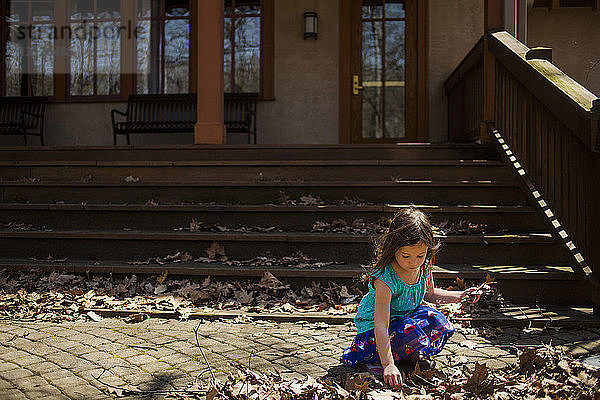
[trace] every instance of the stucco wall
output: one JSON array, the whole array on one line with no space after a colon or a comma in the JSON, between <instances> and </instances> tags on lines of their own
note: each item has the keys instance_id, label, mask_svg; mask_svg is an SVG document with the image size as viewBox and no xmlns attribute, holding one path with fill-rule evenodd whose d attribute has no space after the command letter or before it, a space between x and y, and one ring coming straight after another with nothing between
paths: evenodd
<instances>
[{"instance_id":1,"label":"stucco wall","mask_svg":"<svg viewBox=\"0 0 600 400\"><path fill-rule=\"evenodd\" d=\"M275 101L259 102L258 111L257 142L275 144L286 143L338 143L339 73L339 0L277 0L275 4L275 25L274 29L275 51L275 80L274 85ZM303 40L303 15L304 11L316 11L319 17L318 26L318 39Z\"/></svg>"},{"instance_id":2,"label":"stucco wall","mask_svg":"<svg viewBox=\"0 0 600 400\"><path fill-rule=\"evenodd\" d=\"M447 141L447 100L444 90L444 82L464 57L472 48L483 34L483 1L477 0L429 0L428 31L428 87L429 119L429 137L431 142L437 143Z\"/></svg>"},{"instance_id":3,"label":"stucco wall","mask_svg":"<svg viewBox=\"0 0 600 400\"><path fill-rule=\"evenodd\" d=\"M561 8L550 11L544 8L532 8L528 14L528 31L527 42L528 47L544 46L553 48L553 63L570 76L595 94L600 96L600 12L592 10L588 7L583 8Z\"/></svg>"}]
</instances>

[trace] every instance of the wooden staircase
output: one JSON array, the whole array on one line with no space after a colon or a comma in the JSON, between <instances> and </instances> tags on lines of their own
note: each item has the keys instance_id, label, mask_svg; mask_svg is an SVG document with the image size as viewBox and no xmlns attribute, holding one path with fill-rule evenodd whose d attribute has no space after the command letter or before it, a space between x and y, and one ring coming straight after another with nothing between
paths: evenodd
<instances>
[{"instance_id":1,"label":"wooden staircase","mask_svg":"<svg viewBox=\"0 0 600 400\"><path fill-rule=\"evenodd\" d=\"M0 266L10 268L36 268L119 273L156 273L168 269L172 275L260 276L266 268L282 278L354 279L372 258L372 242L377 233L355 234L312 231L316 221L331 223L340 219L374 224L412 202L429 214L434 224L469 222L487 225L485 234L445 235L434 273L439 286L459 276L481 281L489 273L498 279L505 296L514 302L548 304L582 304L590 301L571 270L567 251L551 236L543 216L530 205L521 184L491 146L472 145L397 144L384 145L212 146L31 147L0 148ZM131 264L186 251L194 259L207 257L206 250L214 241L223 246L229 260L245 260L264 255L284 257L299 253L317 262L335 262L315 269L309 263L300 268L280 266L238 266L189 260L173 263ZM214 229L186 230L194 220Z\"/></svg>"}]
</instances>

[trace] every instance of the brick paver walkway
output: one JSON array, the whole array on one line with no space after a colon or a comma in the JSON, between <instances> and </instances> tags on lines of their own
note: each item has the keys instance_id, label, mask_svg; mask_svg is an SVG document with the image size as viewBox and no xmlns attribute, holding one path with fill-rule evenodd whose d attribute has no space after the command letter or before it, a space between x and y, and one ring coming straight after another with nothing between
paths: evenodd
<instances>
[{"instance_id":1,"label":"brick paver walkway","mask_svg":"<svg viewBox=\"0 0 600 400\"><path fill-rule=\"evenodd\" d=\"M98 322L53 323L0 321L0 390L2 399L102 399L111 398L105 387L92 378L108 368L101 379L111 384L119 386L129 383L143 390L184 388L207 368L195 340L194 329L200 322L152 319L136 324L128 324L118 319L104 319ZM352 325L329 325L322 323L278 323L266 321L202 321L198 331L200 343L215 373L222 379L236 361L258 370L274 368L287 375L309 374L315 377L354 370L340 365L338 360L344 346L349 344L356 331ZM500 330L491 327L480 337L472 328L457 328L457 332L440 355L436 359L441 368L450 368L464 363L485 362L489 367L500 368L517 360L515 346L536 345L548 343L567 347L577 356L600 351L600 328L576 329L531 329L507 328ZM208 379L206 372L200 379Z\"/></svg>"}]
</instances>

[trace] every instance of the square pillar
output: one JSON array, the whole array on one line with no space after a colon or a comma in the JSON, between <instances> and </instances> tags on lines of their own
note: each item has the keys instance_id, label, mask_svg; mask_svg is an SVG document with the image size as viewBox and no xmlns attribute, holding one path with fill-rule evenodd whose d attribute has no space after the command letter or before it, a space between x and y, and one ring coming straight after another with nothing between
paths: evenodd
<instances>
[{"instance_id":1,"label":"square pillar","mask_svg":"<svg viewBox=\"0 0 600 400\"><path fill-rule=\"evenodd\" d=\"M483 119L480 131L480 139L481 143L491 143L491 139L487 132L490 126L495 122L495 58L489 50L488 43L488 33L504 29L503 12L503 0L485 0L484 7L484 61L483 92Z\"/></svg>"},{"instance_id":2,"label":"square pillar","mask_svg":"<svg viewBox=\"0 0 600 400\"><path fill-rule=\"evenodd\" d=\"M197 95L197 122L195 126L194 139L194 144L224 144L226 140L226 132L224 124L224 72L223 68L224 50L224 0L205 0L197 2L197 21L196 25L197 61L196 91Z\"/></svg>"}]
</instances>

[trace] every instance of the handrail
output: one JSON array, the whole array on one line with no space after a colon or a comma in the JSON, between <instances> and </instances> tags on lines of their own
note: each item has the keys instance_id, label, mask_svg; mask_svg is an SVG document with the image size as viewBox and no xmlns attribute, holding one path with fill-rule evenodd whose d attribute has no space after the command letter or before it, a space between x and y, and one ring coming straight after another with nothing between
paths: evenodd
<instances>
[{"instance_id":1,"label":"handrail","mask_svg":"<svg viewBox=\"0 0 600 400\"><path fill-rule=\"evenodd\" d=\"M477 65L477 63L481 62L483 58L484 46L484 37L482 36L461 62L454 70L445 82L445 91L446 95L467 75L469 71Z\"/></svg>"},{"instance_id":2,"label":"handrail","mask_svg":"<svg viewBox=\"0 0 600 400\"><path fill-rule=\"evenodd\" d=\"M448 99L448 140L456 143L473 141L481 136L481 125L484 115L483 89L484 85L484 49L485 43L483 35L476 44L455 69L445 83L445 92Z\"/></svg>"},{"instance_id":3,"label":"handrail","mask_svg":"<svg viewBox=\"0 0 600 400\"><path fill-rule=\"evenodd\" d=\"M533 51L505 31L486 33L483 43L479 42L454 71L445 83L448 100L448 128L449 140L471 139L473 129L479 125L481 134L486 131L505 161L512 166L529 193L529 200L543 215L553 236L561 242L575 274L590 285L594 312L600 314L600 249L596 243L600 229L600 193L595 186L600 179L600 99L543 57L545 52Z\"/></svg>"},{"instance_id":4,"label":"handrail","mask_svg":"<svg viewBox=\"0 0 600 400\"><path fill-rule=\"evenodd\" d=\"M526 60L526 54L530 49L504 30L489 34L489 49L499 62L529 90L534 93L536 98L542 103L563 123L570 128L573 132L591 151L600 152L600 99L591 92L571 78L549 61L538 59Z\"/></svg>"}]
</instances>

